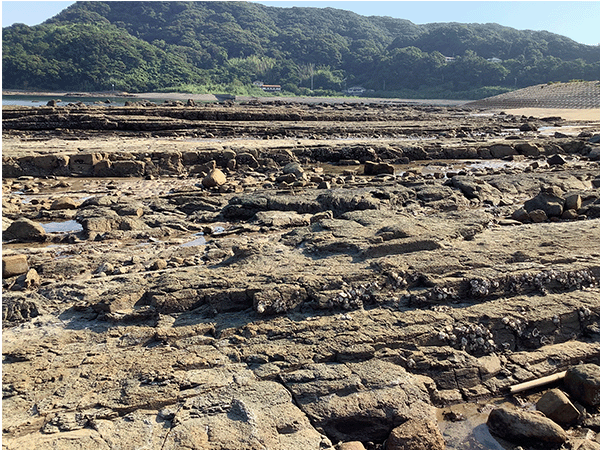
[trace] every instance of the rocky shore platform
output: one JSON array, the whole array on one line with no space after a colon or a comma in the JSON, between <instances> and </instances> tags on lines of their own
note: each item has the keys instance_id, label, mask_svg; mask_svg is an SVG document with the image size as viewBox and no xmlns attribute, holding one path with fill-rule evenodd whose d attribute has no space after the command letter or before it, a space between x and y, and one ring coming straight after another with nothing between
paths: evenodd
<instances>
[{"instance_id":1,"label":"rocky shore platform","mask_svg":"<svg viewBox=\"0 0 600 450\"><path fill-rule=\"evenodd\" d=\"M306 104L279 100L197 104L193 101L156 103L134 100L125 107L75 104L38 107L3 107L2 171L3 267L2 311L3 393L2 411L3 449L335 449L339 450L458 449L598 449L600 440L600 120L568 120L559 116L527 116L472 108L379 102Z\"/></svg>"}]
</instances>

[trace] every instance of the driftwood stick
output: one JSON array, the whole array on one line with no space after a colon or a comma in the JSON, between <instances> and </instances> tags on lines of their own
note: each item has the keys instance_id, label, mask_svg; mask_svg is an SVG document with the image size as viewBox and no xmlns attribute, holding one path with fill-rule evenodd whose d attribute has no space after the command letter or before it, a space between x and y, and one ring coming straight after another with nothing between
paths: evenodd
<instances>
[{"instance_id":1,"label":"driftwood stick","mask_svg":"<svg viewBox=\"0 0 600 450\"><path fill-rule=\"evenodd\" d=\"M533 380L515 385L510 387L510 393L513 394L527 390L536 388L541 387L564 378L566 374L566 370L558 373Z\"/></svg>"}]
</instances>

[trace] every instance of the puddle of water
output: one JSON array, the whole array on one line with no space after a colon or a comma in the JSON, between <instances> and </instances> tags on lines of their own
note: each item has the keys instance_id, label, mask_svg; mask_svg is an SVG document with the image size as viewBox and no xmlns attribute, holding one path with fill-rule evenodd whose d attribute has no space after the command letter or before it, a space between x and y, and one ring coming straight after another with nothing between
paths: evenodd
<instances>
[{"instance_id":1,"label":"puddle of water","mask_svg":"<svg viewBox=\"0 0 600 450\"><path fill-rule=\"evenodd\" d=\"M197 246L206 245L206 240L204 236L202 235L194 235L199 237L191 241L181 244L180 247L190 247Z\"/></svg>"},{"instance_id":2,"label":"puddle of water","mask_svg":"<svg viewBox=\"0 0 600 450\"><path fill-rule=\"evenodd\" d=\"M494 437L490 432L486 424L489 413L497 404L492 404L484 405L467 403L444 408L438 410L438 425L446 441L446 448L449 450L503 450L512 449L515 447L504 440ZM446 417L450 413L461 415L464 420L450 421Z\"/></svg>"},{"instance_id":3,"label":"puddle of water","mask_svg":"<svg viewBox=\"0 0 600 450\"><path fill-rule=\"evenodd\" d=\"M78 232L83 230L83 226L74 220L68 220L70 221L59 222L41 223L41 225L46 232L47 233L63 233Z\"/></svg>"},{"instance_id":4,"label":"puddle of water","mask_svg":"<svg viewBox=\"0 0 600 450\"><path fill-rule=\"evenodd\" d=\"M527 161L508 161L495 159L489 160L454 160L432 161L412 161L408 164L395 164L395 176L401 176L406 172L412 169L420 169L420 173L423 175L431 174L439 172L445 174L448 172L454 172L465 169L503 169L527 165ZM359 176L363 175L364 165L335 165L326 163L318 165L323 169L323 173L339 175L344 173L347 170L354 171Z\"/></svg>"}]
</instances>

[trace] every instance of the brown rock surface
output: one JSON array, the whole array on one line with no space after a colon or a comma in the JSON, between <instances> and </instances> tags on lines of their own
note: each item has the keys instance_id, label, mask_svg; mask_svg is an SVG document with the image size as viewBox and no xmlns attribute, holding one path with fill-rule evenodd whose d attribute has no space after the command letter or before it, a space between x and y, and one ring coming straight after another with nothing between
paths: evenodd
<instances>
[{"instance_id":1,"label":"brown rock surface","mask_svg":"<svg viewBox=\"0 0 600 450\"><path fill-rule=\"evenodd\" d=\"M600 354L599 249L597 162L587 160L589 138L540 137L534 130L517 137L540 152L515 144L511 161L490 159L493 145L507 145L506 130L518 129L524 118L508 114L478 115L472 111L437 105L419 106L392 101L358 104L332 100L307 104L281 102L191 106L72 108L60 105L61 123L53 123L47 109L3 108L3 213L13 220L72 222L84 228L47 233L46 242L4 242L5 251L26 255L31 273L3 280L3 445L7 448L210 448L330 449L334 443L356 441L378 450L395 427L412 420L435 420L434 405L502 396L511 385L561 371L580 362L596 362ZM563 198L580 195L579 221L565 221L556 216L542 223L522 223L506 219L544 186L554 186ZM85 199L75 212L48 208L59 195ZM227 182L214 189L202 185L204 174L213 169L227 173ZM387 165L387 173L364 176L364 161ZM559 152L568 163L550 168L544 157ZM545 121L527 117L540 130ZM583 122L562 123L578 128Z\"/></svg>"}]
</instances>

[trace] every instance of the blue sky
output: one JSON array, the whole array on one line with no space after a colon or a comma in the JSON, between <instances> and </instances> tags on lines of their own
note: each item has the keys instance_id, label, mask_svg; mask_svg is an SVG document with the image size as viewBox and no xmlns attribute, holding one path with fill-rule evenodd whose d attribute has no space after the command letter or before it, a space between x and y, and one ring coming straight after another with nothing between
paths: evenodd
<instances>
[{"instance_id":1,"label":"blue sky","mask_svg":"<svg viewBox=\"0 0 600 450\"><path fill-rule=\"evenodd\" d=\"M563 35L583 44L596 45L600 42L600 2L595 1L418 1L257 1L268 6L289 7L295 6L324 8L329 7L353 11L359 14L368 16L373 15L406 19L416 24L439 22L483 23L496 23L518 29L544 30ZM66 1L2 1L2 27L8 26L14 23L24 23L28 25L36 25L53 16L74 2Z\"/></svg>"}]
</instances>

